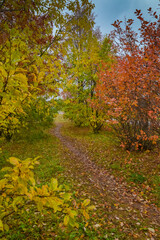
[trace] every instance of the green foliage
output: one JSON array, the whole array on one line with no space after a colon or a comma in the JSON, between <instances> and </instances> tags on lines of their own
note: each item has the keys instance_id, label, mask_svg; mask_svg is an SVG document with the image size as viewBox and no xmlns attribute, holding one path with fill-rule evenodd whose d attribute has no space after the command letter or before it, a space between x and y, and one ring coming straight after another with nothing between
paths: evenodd
<instances>
[{"instance_id":1,"label":"green foliage","mask_svg":"<svg viewBox=\"0 0 160 240\"><path fill-rule=\"evenodd\" d=\"M0 180L0 191L1 195L0 200L0 231L9 231L9 226L6 219L11 215L15 214L19 214L30 206L35 205L38 211L38 212L42 213L45 208L52 212L56 215L60 211L63 218L63 223L65 226L78 227L78 223L76 222L76 218L80 211L87 221L89 217L88 211L93 209L95 207L89 206L90 200L88 199L84 200L81 204L80 210L74 207L71 207L72 195L64 189L62 185L58 186L58 182L56 178L52 178L49 184L38 187L35 180L33 170L35 165L39 164L36 157L34 160L29 158L23 161L11 156L8 161L14 167L5 167L0 171L6 172L4 178Z\"/></svg>"},{"instance_id":2,"label":"green foliage","mask_svg":"<svg viewBox=\"0 0 160 240\"><path fill-rule=\"evenodd\" d=\"M30 107L25 110L26 114L25 120L22 117L22 123L24 120L26 123L26 127L35 127L39 126L48 127L52 125L53 123L53 119L54 119L57 112L56 106L56 102L52 100L53 101L48 101L43 97L38 97L35 101L31 103Z\"/></svg>"},{"instance_id":3,"label":"green foliage","mask_svg":"<svg viewBox=\"0 0 160 240\"><path fill-rule=\"evenodd\" d=\"M140 183L141 184L145 182L146 180L146 176L145 178L142 174L136 173L131 173L130 176L129 180L135 183Z\"/></svg>"},{"instance_id":4,"label":"green foliage","mask_svg":"<svg viewBox=\"0 0 160 240\"><path fill-rule=\"evenodd\" d=\"M121 170L121 167L119 163L114 163L110 165L110 168L114 170Z\"/></svg>"},{"instance_id":5,"label":"green foliage","mask_svg":"<svg viewBox=\"0 0 160 240\"><path fill-rule=\"evenodd\" d=\"M87 99L93 90L97 76L97 62L99 57L98 54L99 46L98 37L93 29L94 25L94 19L93 12L94 4L93 4L87 0L85 1L75 1L75 8L72 12L73 16L75 16L75 20L67 27L70 29L68 39L69 37L68 51L66 61L66 77L64 89L65 109L65 116L74 122L78 126L86 126L90 124L89 119L90 108ZM77 17L81 16L80 19Z\"/></svg>"},{"instance_id":6,"label":"green foliage","mask_svg":"<svg viewBox=\"0 0 160 240\"><path fill-rule=\"evenodd\" d=\"M104 123L105 119L104 114L103 112L98 110L99 109L94 109L90 107L89 110L90 110L89 119L90 125L94 133L99 133L99 132L101 129Z\"/></svg>"},{"instance_id":7,"label":"green foliage","mask_svg":"<svg viewBox=\"0 0 160 240\"><path fill-rule=\"evenodd\" d=\"M71 100L67 101L67 99L65 105L64 110L65 112L64 117L67 118L75 123L75 125L80 127L81 126L87 126L89 125L88 118L88 107L83 102L79 103L74 103L76 102Z\"/></svg>"},{"instance_id":8,"label":"green foliage","mask_svg":"<svg viewBox=\"0 0 160 240\"><path fill-rule=\"evenodd\" d=\"M155 190L154 191L157 196L159 203L160 201L160 176L159 175L155 175L154 177L153 175L153 180L152 180L155 187Z\"/></svg>"},{"instance_id":9,"label":"green foliage","mask_svg":"<svg viewBox=\"0 0 160 240\"><path fill-rule=\"evenodd\" d=\"M104 121L104 113L98 108L95 110L91 103L95 96L95 88L97 83L98 77L99 66L102 60L108 63L108 67L112 62L112 57L113 53L112 48L112 43L110 39L106 37L101 41L101 33L99 29L94 29L94 22L93 5L90 5L87 0L85 8L83 8L83 3L81 9L79 9L81 1L77 1L77 10L73 13L77 16L81 15L81 19L76 20L73 27L72 22L69 27L72 34L69 37L68 52L66 58L66 76L64 88L65 111L65 116L74 122L78 126L86 126L90 125L94 133L98 133L103 125ZM89 7L90 11L87 11Z\"/></svg>"},{"instance_id":10,"label":"green foliage","mask_svg":"<svg viewBox=\"0 0 160 240\"><path fill-rule=\"evenodd\" d=\"M113 55L115 55L116 51L117 50L113 48L113 41L111 41L111 39L106 35L103 40L101 46L101 48L99 52L100 59L104 62L108 64L108 66L112 66L110 65L114 62Z\"/></svg>"}]
</instances>

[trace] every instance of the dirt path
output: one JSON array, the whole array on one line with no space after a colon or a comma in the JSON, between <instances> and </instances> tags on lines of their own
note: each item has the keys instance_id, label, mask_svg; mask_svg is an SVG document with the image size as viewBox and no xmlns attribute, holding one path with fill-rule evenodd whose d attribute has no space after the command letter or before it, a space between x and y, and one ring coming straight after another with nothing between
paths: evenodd
<instances>
[{"instance_id":1,"label":"dirt path","mask_svg":"<svg viewBox=\"0 0 160 240\"><path fill-rule=\"evenodd\" d=\"M101 198L106 197L113 199L115 202L123 204L128 208L132 209L134 212L138 211L141 217L145 219L147 217L151 223L160 226L160 210L153 205L148 202L141 197L133 193L127 188L126 184L118 180L106 170L98 166L90 160L86 153L82 152L80 145L77 140L70 138L66 136L62 136L61 131L62 124L57 122L55 129L52 129L52 133L60 140L64 147L68 149L70 153L74 155L74 159L71 157L72 164L71 162L70 168L74 163L74 168L77 172L77 175L83 176L85 172L85 176L82 181L87 181L90 185L98 191ZM76 176L76 172L74 175Z\"/></svg>"}]
</instances>

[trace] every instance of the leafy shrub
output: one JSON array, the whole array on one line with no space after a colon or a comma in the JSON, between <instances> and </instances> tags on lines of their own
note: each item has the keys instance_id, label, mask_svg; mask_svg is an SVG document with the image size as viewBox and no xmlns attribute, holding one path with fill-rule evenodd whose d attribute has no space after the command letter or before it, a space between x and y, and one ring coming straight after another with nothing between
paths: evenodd
<instances>
[{"instance_id":1,"label":"leafy shrub","mask_svg":"<svg viewBox=\"0 0 160 240\"><path fill-rule=\"evenodd\" d=\"M84 217L85 221L89 219L88 211L94 209L94 206L89 206L90 200L88 199L84 200L81 204L80 208L78 208L76 202L72 207L72 196L62 185L58 186L58 182L57 179L52 178L49 184L43 185L39 188L36 184L33 171L35 165L38 164L37 158L33 159L29 158L23 161L11 156L8 161L14 167L5 167L0 171L6 172L4 177L0 182L0 191L1 195L0 200L0 231L9 231L9 226L7 220L9 217L19 213L19 217L23 211L34 206L37 208L38 212L42 213L45 209L54 213L56 219L60 218L64 226L78 227L77 218L78 214Z\"/></svg>"},{"instance_id":2,"label":"leafy shrub","mask_svg":"<svg viewBox=\"0 0 160 240\"><path fill-rule=\"evenodd\" d=\"M160 90L159 65L159 58L157 54L160 48L159 31L159 19L157 14L150 9L147 10L151 16L153 21L149 22L143 18L141 11L136 10L135 14L141 22L141 26L139 29L138 33L133 31L132 26L134 21L130 18L126 23L125 28L122 27L121 21L117 21L112 25L116 28L112 34L113 39L119 39L119 42L115 41L116 46L120 53L115 57L115 61L110 68L105 62L100 67L99 81L97 83L95 91L100 104L99 109L103 109L110 118L110 124L111 122L122 143L122 146L129 150L145 150L153 148L158 140L160 121L159 117L160 113L160 96L159 92ZM142 36L140 40L138 36Z\"/></svg>"}]
</instances>

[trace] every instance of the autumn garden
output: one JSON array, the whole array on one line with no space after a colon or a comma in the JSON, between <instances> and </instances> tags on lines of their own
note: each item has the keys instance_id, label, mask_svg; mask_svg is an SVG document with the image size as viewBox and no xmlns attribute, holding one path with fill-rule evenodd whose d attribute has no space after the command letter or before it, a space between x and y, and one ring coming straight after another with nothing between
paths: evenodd
<instances>
[{"instance_id":1,"label":"autumn garden","mask_svg":"<svg viewBox=\"0 0 160 240\"><path fill-rule=\"evenodd\" d=\"M95 27L95 5L90 0L0 0L0 7L0 181L0 239L21 240L48 239L63 240L97 240L101 239L112 240L160 240L160 16L158 12L160 7L157 2L157 13L149 7L147 20L143 15L143 10L136 9L135 17L139 22L139 28L134 28L134 19L117 20L113 24L114 30L103 37L100 28Z\"/></svg>"}]
</instances>

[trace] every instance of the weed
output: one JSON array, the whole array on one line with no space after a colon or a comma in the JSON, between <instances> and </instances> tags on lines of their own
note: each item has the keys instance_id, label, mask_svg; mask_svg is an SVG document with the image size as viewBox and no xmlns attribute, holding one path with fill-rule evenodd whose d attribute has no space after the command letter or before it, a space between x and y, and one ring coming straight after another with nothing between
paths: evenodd
<instances>
[{"instance_id":1,"label":"weed","mask_svg":"<svg viewBox=\"0 0 160 240\"><path fill-rule=\"evenodd\" d=\"M142 174L136 173L131 173L129 179L130 181L136 183L141 184L145 182L146 180L146 176L145 178Z\"/></svg>"}]
</instances>

